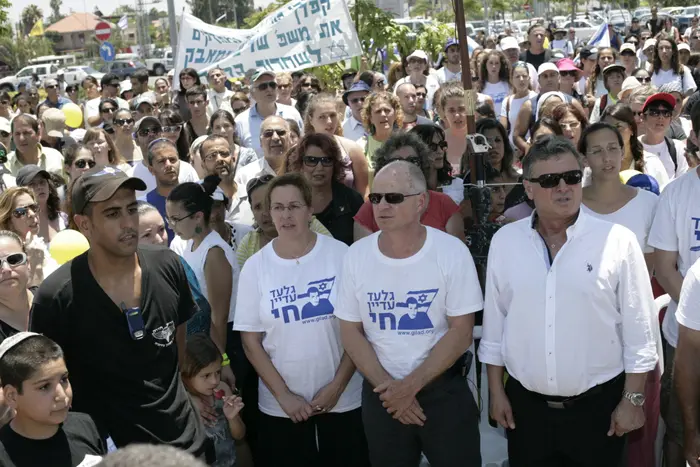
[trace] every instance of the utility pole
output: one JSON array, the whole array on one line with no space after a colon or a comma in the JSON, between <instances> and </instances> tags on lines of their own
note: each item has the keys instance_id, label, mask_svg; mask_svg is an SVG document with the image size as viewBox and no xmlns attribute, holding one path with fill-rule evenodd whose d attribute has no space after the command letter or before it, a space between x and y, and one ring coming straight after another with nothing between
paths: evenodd
<instances>
[{"instance_id":1,"label":"utility pole","mask_svg":"<svg viewBox=\"0 0 700 467\"><path fill-rule=\"evenodd\" d=\"M169 25L169 31L170 45L172 50L173 56L173 63L175 63L176 56L177 50L177 33L176 14L175 9L174 0L167 0L167 5Z\"/></svg>"},{"instance_id":2,"label":"utility pole","mask_svg":"<svg viewBox=\"0 0 700 467\"><path fill-rule=\"evenodd\" d=\"M148 1L142 0L136 0L137 37L141 57L148 57L150 54L150 45L151 43L149 29L151 23L149 13L147 7L159 4L161 0L152 0Z\"/></svg>"}]
</instances>

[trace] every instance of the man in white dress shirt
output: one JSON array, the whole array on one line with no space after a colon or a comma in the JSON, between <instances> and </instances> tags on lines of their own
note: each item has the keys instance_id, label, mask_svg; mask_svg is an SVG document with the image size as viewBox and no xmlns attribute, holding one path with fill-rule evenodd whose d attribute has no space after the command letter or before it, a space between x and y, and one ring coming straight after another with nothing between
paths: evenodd
<instances>
[{"instance_id":1,"label":"man in white dress shirt","mask_svg":"<svg viewBox=\"0 0 700 467\"><path fill-rule=\"evenodd\" d=\"M393 161L378 172L369 196L380 231L353 244L345 258L338 303L334 314L340 319L341 334L346 351L365 378L362 400L363 419L372 466L417 466L423 451L432 466L481 466L477 412L475 401L462 374L463 356L471 344L475 312L481 310L484 301L472 257L463 242L448 234L420 224L420 217L428 203L426 181L420 168L406 161Z\"/></svg>"},{"instance_id":2,"label":"man in white dress shirt","mask_svg":"<svg viewBox=\"0 0 700 467\"><path fill-rule=\"evenodd\" d=\"M235 180L240 190L246 187L249 180L262 174L267 174L276 175L282 165L284 156L291 145L290 137L291 131L289 124L284 118L276 116L272 116L265 119L260 128L259 143L262 149L262 153L263 157L248 164L236 172Z\"/></svg>"},{"instance_id":3,"label":"man in white dress shirt","mask_svg":"<svg viewBox=\"0 0 700 467\"><path fill-rule=\"evenodd\" d=\"M209 86L208 95L208 106L207 110L208 116L210 116L219 109L228 110L233 116L233 112L230 105L230 98L233 94L233 92L225 87L227 77L224 71L220 67L215 67L208 72L208 76L207 78Z\"/></svg>"},{"instance_id":4,"label":"man in white dress shirt","mask_svg":"<svg viewBox=\"0 0 700 467\"><path fill-rule=\"evenodd\" d=\"M483 331L479 352L480 360L487 364L492 417L507 429L510 466L515 467L548 466L617 467L622 459L626 434L644 424L644 390L647 373L655 368L658 358L654 336L658 326L651 287L642 251L634 234L625 227L594 218L581 210L583 160L572 144L561 137L545 136L534 143L523 161L524 184L528 196L536 204L532 217L505 226L493 237L488 260ZM504 369L510 374L504 387Z\"/></svg>"},{"instance_id":5,"label":"man in white dress shirt","mask_svg":"<svg viewBox=\"0 0 700 467\"><path fill-rule=\"evenodd\" d=\"M271 116L278 116L282 118L295 120L303 135L303 121L298 111L293 107L277 103L277 84L275 80L275 74L269 71L258 71L251 77L251 97L255 104L235 118L237 133L243 146L252 148L260 155L264 154L260 141L261 127L264 120Z\"/></svg>"},{"instance_id":6,"label":"man in white dress shirt","mask_svg":"<svg viewBox=\"0 0 700 467\"><path fill-rule=\"evenodd\" d=\"M362 122L361 112L365 99L371 93L371 88L363 81L358 81L351 86L348 90L344 92L342 98L344 103L350 109L351 114L343 123L343 136L353 141L358 141L367 134Z\"/></svg>"}]
</instances>

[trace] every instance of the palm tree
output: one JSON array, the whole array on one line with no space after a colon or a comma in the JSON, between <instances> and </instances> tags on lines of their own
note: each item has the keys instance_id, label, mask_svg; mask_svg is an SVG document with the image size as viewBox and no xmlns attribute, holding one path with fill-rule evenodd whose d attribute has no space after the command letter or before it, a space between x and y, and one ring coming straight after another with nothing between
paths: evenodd
<instances>
[{"instance_id":1,"label":"palm tree","mask_svg":"<svg viewBox=\"0 0 700 467\"><path fill-rule=\"evenodd\" d=\"M21 17L22 22L25 35L29 34L32 28L37 21L43 18L43 12L36 4L31 4L23 9Z\"/></svg>"},{"instance_id":2,"label":"palm tree","mask_svg":"<svg viewBox=\"0 0 700 467\"><path fill-rule=\"evenodd\" d=\"M50 19L50 23L54 23L58 21L63 18L63 16L60 12L61 5L63 4L62 0L50 0L50 7L52 11Z\"/></svg>"}]
</instances>

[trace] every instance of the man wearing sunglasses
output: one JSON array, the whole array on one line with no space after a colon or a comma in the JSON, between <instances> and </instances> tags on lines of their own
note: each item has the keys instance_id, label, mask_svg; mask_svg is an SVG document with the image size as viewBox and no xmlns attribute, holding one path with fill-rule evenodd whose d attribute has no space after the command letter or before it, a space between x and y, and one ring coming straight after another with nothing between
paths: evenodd
<instances>
[{"instance_id":1,"label":"man wearing sunglasses","mask_svg":"<svg viewBox=\"0 0 700 467\"><path fill-rule=\"evenodd\" d=\"M119 108L128 109L130 104L119 96L120 80L116 74L108 73L101 78L101 96L87 101L85 105L85 112L86 128L96 127L104 123L103 116L99 111L99 107L102 100L107 98L115 100Z\"/></svg>"},{"instance_id":2,"label":"man wearing sunglasses","mask_svg":"<svg viewBox=\"0 0 700 467\"><path fill-rule=\"evenodd\" d=\"M548 135L537 139L523 160L524 185L528 198L534 202L535 211L529 220L506 225L494 236L490 247L486 283L483 334L478 353L487 368L492 417L507 430L509 457L513 465L535 466L552 465L575 465L583 467L611 467L620 465L626 446L625 435L644 424L644 392L647 373L655 369L658 359L656 347L658 319L644 256L636 236L628 229L591 216L581 209L583 159L569 139ZM504 388L504 372L507 368L509 376Z\"/></svg>"},{"instance_id":3,"label":"man wearing sunglasses","mask_svg":"<svg viewBox=\"0 0 700 467\"><path fill-rule=\"evenodd\" d=\"M71 103L70 99L60 95L59 83L56 79L51 78L44 80L43 86L45 91L47 95L47 99L41 104L53 108L60 109L66 104Z\"/></svg>"},{"instance_id":4,"label":"man wearing sunglasses","mask_svg":"<svg viewBox=\"0 0 700 467\"><path fill-rule=\"evenodd\" d=\"M395 92L398 98L404 114L403 129L407 131L419 124L432 124L432 121L424 117L417 115L417 96L416 87L410 83L404 83L397 86Z\"/></svg>"},{"instance_id":5,"label":"man wearing sunglasses","mask_svg":"<svg viewBox=\"0 0 700 467\"><path fill-rule=\"evenodd\" d=\"M253 148L259 156L263 156L263 148L260 143L261 127L264 120L271 116L275 116L296 121L303 134L303 121L298 111L293 107L277 103L277 85L274 72L259 70L251 77L251 97L255 104L235 117L236 131L243 146Z\"/></svg>"},{"instance_id":6,"label":"man wearing sunglasses","mask_svg":"<svg viewBox=\"0 0 700 467\"><path fill-rule=\"evenodd\" d=\"M357 141L364 137L366 133L362 121L361 112L365 99L371 93L371 88L363 81L356 81L348 90L343 93L342 99L345 104L350 109L351 114L343 123L343 136L353 141Z\"/></svg>"},{"instance_id":7,"label":"man wearing sunglasses","mask_svg":"<svg viewBox=\"0 0 700 467\"><path fill-rule=\"evenodd\" d=\"M647 99L642 108L642 118L645 129L644 135L640 137L644 150L657 155L661 160L671 181L686 173L689 167L684 155L685 151L685 144L681 141L668 138L666 134L670 127L676 104L676 99L670 93L655 93Z\"/></svg>"},{"instance_id":8,"label":"man wearing sunglasses","mask_svg":"<svg viewBox=\"0 0 700 467\"><path fill-rule=\"evenodd\" d=\"M197 310L189 289L186 275L177 255L167 249L138 247L138 206L135 191L147 189L142 181L112 167L95 167L82 174L73 185L71 197L75 223L80 231L89 240L90 249L53 273L44 281L35 295L29 323L30 330L46 335L62 346L72 366L71 384L75 395L73 409L91 415L104 439L108 433L118 448L136 442L171 445L203 458L209 446L204 430L181 382L177 357L184 355L186 322Z\"/></svg>"},{"instance_id":9,"label":"man wearing sunglasses","mask_svg":"<svg viewBox=\"0 0 700 467\"><path fill-rule=\"evenodd\" d=\"M261 126L259 139L259 143L262 149L263 157L249 163L243 167L236 173L235 180L239 187L245 187L249 180L262 174L268 174L277 175L279 169L282 165L284 156L291 145L290 137L291 131L289 124L284 118L276 116L272 116L265 119Z\"/></svg>"},{"instance_id":10,"label":"man wearing sunglasses","mask_svg":"<svg viewBox=\"0 0 700 467\"><path fill-rule=\"evenodd\" d=\"M369 199L380 231L353 244L345 260L336 316L340 321L341 334L346 351L365 378L362 396L363 420L372 466L418 465L422 450L433 465L481 465L477 407L463 376L465 355L472 342L474 314L483 308L483 299L473 259L463 242L444 232L421 224L421 216L428 204L427 184L420 167L406 161L392 161L376 174Z\"/></svg>"}]
</instances>

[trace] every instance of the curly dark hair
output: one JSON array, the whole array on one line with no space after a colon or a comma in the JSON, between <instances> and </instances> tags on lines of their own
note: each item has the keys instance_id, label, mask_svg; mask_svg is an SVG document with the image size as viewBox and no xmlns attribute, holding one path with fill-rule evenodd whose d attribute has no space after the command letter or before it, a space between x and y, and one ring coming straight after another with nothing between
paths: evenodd
<instances>
[{"instance_id":1,"label":"curly dark hair","mask_svg":"<svg viewBox=\"0 0 700 467\"><path fill-rule=\"evenodd\" d=\"M420 167L427 179L430 173L431 168L430 149L416 133L409 132L395 131L380 148L377 149L374 154L374 163L375 173L377 173L385 166L397 158L392 155L400 149L406 147L410 147L414 149L420 161Z\"/></svg>"},{"instance_id":2,"label":"curly dark hair","mask_svg":"<svg viewBox=\"0 0 700 467\"><path fill-rule=\"evenodd\" d=\"M649 74L654 74L661 70L661 60L659 54L659 45L661 41L666 41L670 43L672 48L671 67L673 74L678 74L682 75L684 71L682 63L680 61L678 49L676 44L674 38L663 32L657 36L654 52L653 71Z\"/></svg>"},{"instance_id":3,"label":"curly dark hair","mask_svg":"<svg viewBox=\"0 0 700 467\"><path fill-rule=\"evenodd\" d=\"M498 57L500 61L499 80L506 83L510 86L510 64L503 52L496 50L492 50L487 52L484 59L481 63L480 76L478 88L479 91L483 91L486 85L488 77L487 63L489 58L492 56Z\"/></svg>"},{"instance_id":4,"label":"curly dark hair","mask_svg":"<svg viewBox=\"0 0 700 467\"><path fill-rule=\"evenodd\" d=\"M286 162L286 167L283 173L290 173L301 172L303 164L303 158L307 149L311 146L315 146L321 149L323 154L333 159L333 180L340 182L344 181L345 175L342 153L335 139L325 134L319 133L312 133L304 136L289 155Z\"/></svg>"},{"instance_id":5,"label":"curly dark hair","mask_svg":"<svg viewBox=\"0 0 700 467\"><path fill-rule=\"evenodd\" d=\"M314 92L319 93L323 91L323 89L320 81L315 75L309 74L303 74L299 79L294 87L292 94L294 97L298 96L303 92L301 88L303 83L310 81L311 87Z\"/></svg>"},{"instance_id":6,"label":"curly dark hair","mask_svg":"<svg viewBox=\"0 0 700 467\"><path fill-rule=\"evenodd\" d=\"M439 126L431 124L420 124L411 129L410 132L418 135L421 139L430 148L433 143L433 139L436 133L440 137L442 141L446 141L446 136L444 130ZM452 180L451 174L452 172L452 167L447 158L446 152L443 158L443 167L437 170L437 181L440 186L450 184Z\"/></svg>"}]
</instances>

